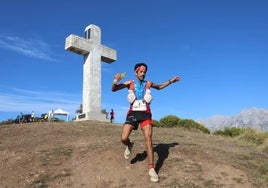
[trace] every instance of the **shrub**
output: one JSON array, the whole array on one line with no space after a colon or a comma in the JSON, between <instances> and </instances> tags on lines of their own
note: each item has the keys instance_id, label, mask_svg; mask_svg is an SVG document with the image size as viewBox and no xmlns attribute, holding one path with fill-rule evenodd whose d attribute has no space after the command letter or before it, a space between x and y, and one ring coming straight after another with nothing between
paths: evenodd
<instances>
[{"instance_id":1,"label":"shrub","mask_svg":"<svg viewBox=\"0 0 268 188\"><path fill-rule=\"evenodd\" d=\"M9 119L5 121L2 121L0 124L0 125L11 124L13 124L13 119Z\"/></svg>"},{"instance_id":2,"label":"shrub","mask_svg":"<svg viewBox=\"0 0 268 188\"><path fill-rule=\"evenodd\" d=\"M230 133L231 135L229 136L234 137L240 135L244 133L245 129L238 128L234 127L233 127L231 128L230 129Z\"/></svg>"},{"instance_id":3,"label":"shrub","mask_svg":"<svg viewBox=\"0 0 268 188\"><path fill-rule=\"evenodd\" d=\"M208 129L204 126L190 119L181 119L180 121L179 119L178 126L180 127L187 128L185 129L192 130L200 130L201 132L210 134L210 133L209 129Z\"/></svg>"},{"instance_id":4,"label":"shrub","mask_svg":"<svg viewBox=\"0 0 268 188\"><path fill-rule=\"evenodd\" d=\"M244 129L233 127L229 128L225 128L224 130L218 130L213 133L215 135L219 135L226 136L235 137L244 133Z\"/></svg>"},{"instance_id":5,"label":"shrub","mask_svg":"<svg viewBox=\"0 0 268 188\"><path fill-rule=\"evenodd\" d=\"M172 127L177 126L180 119L176 116L172 115L167 115L169 116L166 116L160 119L160 126L163 127Z\"/></svg>"},{"instance_id":6,"label":"shrub","mask_svg":"<svg viewBox=\"0 0 268 188\"><path fill-rule=\"evenodd\" d=\"M156 127L160 127L160 122L156 120L153 120L153 126Z\"/></svg>"},{"instance_id":7,"label":"shrub","mask_svg":"<svg viewBox=\"0 0 268 188\"><path fill-rule=\"evenodd\" d=\"M160 122L155 122L155 124L157 127L159 123L159 127L165 127L169 128L174 127L181 127L190 130L198 130L204 133L206 133L210 134L209 128L208 130L205 126L204 126L198 123L193 120L189 119L181 119L176 116L172 115L168 115L160 119Z\"/></svg>"},{"instance_id":8,"label":"shrub","mask_svg":"<svg viewBox=\"0 0 268 188\"><path fill-rule=\"evenodd\" d=\"M217 135L226 136L224 130L215 130L213 133L213 135Z\"/></svg>"}]
</instances>

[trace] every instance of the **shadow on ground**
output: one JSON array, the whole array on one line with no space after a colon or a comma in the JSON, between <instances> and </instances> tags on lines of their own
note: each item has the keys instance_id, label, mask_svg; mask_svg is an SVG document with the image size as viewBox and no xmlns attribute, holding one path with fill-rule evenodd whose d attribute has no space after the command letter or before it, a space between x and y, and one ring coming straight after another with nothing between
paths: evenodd
<instances>
[{"instance_id":1,"label":"shadow on ground","mask_svg":"<svg viewBox=\"0 0 268 188\"><path fill-rule=\"evenodd\" d=\"M169 154L169 149L179 144L177 143L173 143L165 144L161 143L159 144L155 144L153 150L157 153L158 157L158 159L155 165L155 169L157 173L161 168L163 165L165 160L168 158ZM143 153L137 153L135 157L130 161L131 164L135 164L136 162L145 160L147 156L147 152L145 151L141 152Z\"/></svg>"}]
</instances>

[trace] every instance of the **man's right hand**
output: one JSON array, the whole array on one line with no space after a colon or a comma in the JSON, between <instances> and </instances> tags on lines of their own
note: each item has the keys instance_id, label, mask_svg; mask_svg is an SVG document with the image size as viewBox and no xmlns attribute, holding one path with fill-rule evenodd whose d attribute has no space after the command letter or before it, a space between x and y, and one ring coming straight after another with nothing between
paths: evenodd
<instances>
[{"instance_id":1,"label":"man's right hand","mask_svg":"<svg viewBox=\"0 0 268 188\"><path fill-rule=\"evenodd\" d=\"M122 79L125 77L125 73L119 73L115 75L114 78L114 82L118 82L117 83Z\"/></svg>"},{"instance_id":2,"label":"man's right hand","mask_svg":"<svg viewBox=\"0 0 268 188\"><path fill-rule=\"evenodd\" d=\"M121 79L121 75L120 74L116 74L114 77L113 82L113 84L117 85L118 83Z\"/></svg>"},{"instance_id":3,"label":"man's right hand","mask_svg":"<svg viewBox=\"0 0 268 188\"><path fill-rule=\"evenodd\" d=\"M119 82L121 79L121 74L119 73L115 75L114 78L116 80Z\"/></svg>"}]
</instances>

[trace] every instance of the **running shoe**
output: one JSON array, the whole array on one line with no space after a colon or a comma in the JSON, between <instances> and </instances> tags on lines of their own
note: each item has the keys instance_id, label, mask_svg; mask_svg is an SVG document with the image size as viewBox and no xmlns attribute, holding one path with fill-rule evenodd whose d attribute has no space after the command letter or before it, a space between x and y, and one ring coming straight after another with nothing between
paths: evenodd
<instances>
[{"instance_id":1,"label":"running shoe","mask_svg":"<svg viewBox=\"0 0 268 188\"><path fill-rule=\"evenodd\" d=\"M159 177L158 177L157 173L156 173L154 168L152 168L149 170L149 174L151 182L158 182L159 181Z\"/></svg>"},{"instance_id":2,"label":"running shoe","mask_svg":"<svg viewBox=\"0 0 268 188\"><path fill-rule=\"evenodd\" d=\"M130 146L126 146L126 148L124 152L124 158L127 159L130 157L131 151L133 147L134 143L135 142L133 142L132 141Z\"/></svg>"}]
</instances>

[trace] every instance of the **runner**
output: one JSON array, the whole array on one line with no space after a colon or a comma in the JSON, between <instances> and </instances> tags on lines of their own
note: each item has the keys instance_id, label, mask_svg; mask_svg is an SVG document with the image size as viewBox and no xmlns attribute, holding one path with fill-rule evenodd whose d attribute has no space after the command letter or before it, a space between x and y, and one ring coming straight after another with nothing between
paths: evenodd
<instances>
[{"instance_id":1,"label":"runner","mask_svg":"<svg viewBox=\"0 0 268 188\"><path fill-rule=\"evenodd\" d=\"M132 147L134 143L130 141L129 137L132 131L133 130L137 130L139 125L143 133L145 140L148 158L149 168L149 175L152 182L158 182L159 180L158 174L156 173L154 163L154 156L152 142L153 127L152 114L150 108L150 104L152 101L152 97L150 89L151 88L159 90L164 88L180 80L179 76L176 76L169 80L163 83L159 84L154 83L150 81L144 81L148 69L146 63L139 63L135 65L134 70L136 78L135 80L131 80L120 83L119 82L124 76L124 74L116 74L113 81L112 86L112 91L117 91L126 88L128 89L128 102L130 103L130 107L127 113L126 120L122 129L121 137L121 141L126 147L124 154L125 159L128 159L130 156Z\"/></svg>"}]
</instances>

